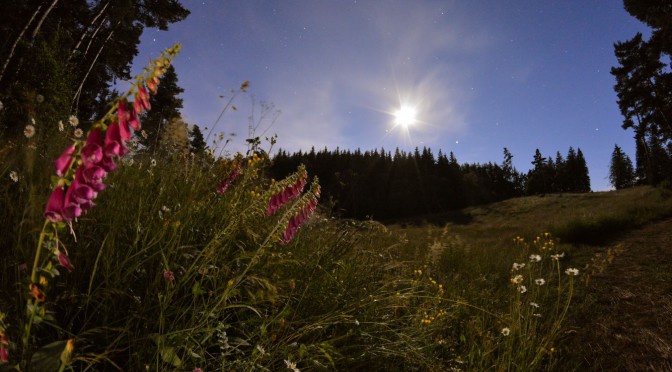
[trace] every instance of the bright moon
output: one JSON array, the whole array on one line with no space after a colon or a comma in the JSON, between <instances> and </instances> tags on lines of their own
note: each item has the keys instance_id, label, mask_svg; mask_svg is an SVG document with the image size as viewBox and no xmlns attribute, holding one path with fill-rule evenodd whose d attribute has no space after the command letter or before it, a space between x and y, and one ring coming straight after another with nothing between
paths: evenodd
<instances>
[{"instance_id":1,"label":"bright moon","mask_svg":"<svg viewBox=\"0 0 672 372\"><path fill-rule=\"evenodd\" d=\"M417 113L415 108L408 106L403 106L394 113L395 120L395 124L400 125L404 127L407 127L416 123L416 117Z\"/></svg>"}]
</instances>

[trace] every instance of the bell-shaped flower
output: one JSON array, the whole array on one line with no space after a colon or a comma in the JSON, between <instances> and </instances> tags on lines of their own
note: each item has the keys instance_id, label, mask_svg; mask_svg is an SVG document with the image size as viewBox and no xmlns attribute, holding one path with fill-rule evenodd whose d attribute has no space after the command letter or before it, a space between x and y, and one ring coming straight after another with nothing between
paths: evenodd
<instances>
[{"instance_id":1,"label":"bell-shaped flower","mask_svg":"<svg viewBox=\"0 0 672 372\"><path fill-rule=\"evenodd\" d=\"M140 98L140 102L144 108L144 109L148 111L151 110L150 100L149 99L149 95L144 85L140 85L138 88L138 97Z\"/></svg>"},{"instance_id":2,"label":"bell-shaped flower","mask_svg":"<svg viewBox=\"0 0 672 372\"><path fill-rule=\"evenodd\" d=\"M144 108L140 99L137 94L136 96L135 94L135 99L133 103L133 108L136 113L142 113L144 110Z\"/></svg>"},{"instance_id":3,"label":"bell-shaped flower","mask_svg":"<svg viewBox=\"0 0 672 372\"><path fill-rule=\"evenodd\" d=\"M52 193L47 204L44 214L44 217L52 222L57 223L65 220L65 217L63 213L63 210L65 198L65 189L61 186L57 186Z\"/></svg>"},{"instance_id":4,"label":"bell-shaped flower","mask_svg":"<svg viewBox=\"0 0 672 372\"><path fill-rule=\"evenodd\" d=\"M113 158L106 155L104 155L102 160L97 164L101 167L108 173L113 171L117 168L117 164L115 163Z\"/></svg>"},{"instance_id":5,"label":"bell-shaped flower","mask_svg":"<svg viewBox=\"0 0 672 372\"><path fill-rule=\"evenodd\" d=\"M118 123L120 131L120 135L123 141L127 141L131 139L131 135L128 122L129 121L130 113L126 107L126 100L121 100L118 105L117 112Z\"/></svg>"},{"instance_id":6,"label":"bell-shaped flower","mask_svg":"<svg viewBox=\"0 0 672 372\"><path fill-rule=\"evenodd\" d=\"M88 137L86 143L81 152L82 158L85 164L98 163L102 159L103 153L103 148L102 150L103 142L102 132L100 127L93 128Z\"/></svg>"},{"instance_id":7,"label":"bell-shaped flower","mask_svg":"<svg viewBox=\"0 0 672 372\"><path fill-rule=\"evenodd\" d=\"M70 272L74 271L74 267L71 262L67 255L63 253L59 250L55 248L54 253L57 257L60 265Z\"/></svg>"},{"instance_id":8,"label":"bell-shaped flower","mask_svg":"<svg viewBox=\"0 0 672 372\"><path fill-rule=\"evenodd\" d=\"M56 168L56 173L58 177L63 177L71 165L74 159L75 144L73 144L61 154L54 164Z\"/></svg>"},{"instance_id":9,"label":"bell-shaped flower","mask_svg":"<svg viewBox=\"0 0 672 372\"><path fill-rule=\"evenodd\" d=\"M73 190L73 198L77 203L81 204L94 199L97 197L98 192L90 186L84 183L82 183L76 178L70 186Z\"/></svg>"},{"instance_id":10,"label":"bell-shaped flower","mask_svg":"<svg viewBox=\"0 0 672 372\"><path fill-rule=\"evenodd\" d=\"M63 209L63 216L66 221L70 221L82 215L82 211L80 205L75 198L74 192L76 188L70 187L66 191L65 195Z\"/></svg>"},{"instance_id":11,"label":"bell-shaped flower","mask_svg":"<svg viewBox=\"0 0 672 372\"><path fill-rule=\"evenodd\" d=\"M80 167L77 170L75 174L75 182L86 184L95 190L99 192L105 189L107 187L101 182L108 173L100 166L91 164L86 166Z\"/></svg>"},{"instance_id":12,"label":"bell-shaped flower","mask_svg":"<svg viewBox=\"0 0 672 372\"><path fill-rule=\"evenodd\" d=\"M147 87L152 94L156 94L158 86L156 82L150 79L151 80L147 80Z\"/></svg>"},{"instance_id":13,"label":"bell-shaped flower","mask_svg":"<svg viewBox=\"0 0 672 372\"><path fill-rule=\"evenodd\" d=\"M121 138L120 131L118 123L114 122L108 126L105 140L104 155L111 158L115 157L119 158L126 154L128 150L124 144L123 140Z\"/></svg>"},{"instance_id":14,"label":"bell-shaped flower","mask_svg":"<svg viewBox=\"0 0 672 372\"><path fill-rule=\"evenodd\" d=\"M92 208L92 207L96 205L93 201L89 200L80 204L80 208L85 212Z\"/></svg>"},{"instance_id":15,"label":"bell-shaped flower","mask_svg":"<svg viewBox=\"0 0 672 372\"><path fill-rule=\"evenodd\" d=\"M138 115L136 111L135 110L131 110L129 111L129 115L128 124L136 131L140 131L141 127Z\"/></svg>"},{"instance_id":16,"label":"bell-shaped flower","mask_svg":"<svg viewBox=\"0 0 672 372\"><path fill-rule=\"evenodd\" d=\"M235 167L229 176L217 189L217 193L224 193L228 188L231 184L233 182L237 179L240 174L240 167L237 163Z\"/></svg>"}]
</instances>

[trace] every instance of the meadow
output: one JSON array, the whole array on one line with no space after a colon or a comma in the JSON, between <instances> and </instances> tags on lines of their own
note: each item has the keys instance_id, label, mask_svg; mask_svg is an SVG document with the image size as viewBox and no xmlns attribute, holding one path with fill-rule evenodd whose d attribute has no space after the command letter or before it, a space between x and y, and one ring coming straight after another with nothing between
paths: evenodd
<instances>
[{"instance_id":1,"label":"meadow","mask_svg":"<svg viewBox=\"0 0 672 372\"><path fill-rule=\"evenodd\" d=\"M511 199L500 203L404 221L382 222L337 219L319 204L319 182L300 167L284 180L270 180L265 171L271 161L260 148L226 158L180 152L149 154L133 150L131 138L124 139L125 110L145 95L171 56L163 56L125 95L114 101L109 112L81 138L72 138L72 130L46 135L40 133L0 144L0 181L2 252L0 267L0 369L27 371L71 370L184 371L319 371L570 370L579 363L562 343L563 332L573 317L586 313L585 306L576 311L584 285L596 268L594 258L622 233L671 215L672 199L666 190L642 187L607 193L550 195ZM104 176L77 174L106 166ZM103 162L110 156L115 166Z\"/></svg>"}]
</instances>

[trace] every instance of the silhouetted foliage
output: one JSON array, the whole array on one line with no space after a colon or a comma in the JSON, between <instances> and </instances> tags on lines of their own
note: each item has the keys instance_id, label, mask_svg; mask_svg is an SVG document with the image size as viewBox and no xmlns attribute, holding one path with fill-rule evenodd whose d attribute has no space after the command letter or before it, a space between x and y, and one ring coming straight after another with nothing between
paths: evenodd
<instances>
[{"instance_id":1,"label":"silhouetted foliage","mask_svg":"<svg viewBox=\"0 0 672 372\"><path fill-rule=\"evenodd\" d=\"M32 118L54 129L59 119L65 119L71 114L77 115L84 126L94 118L107 111L106 103L117 93L111 89L116 79L130 79L130 65L138 50L139 39L145 27L157 27L163 30L167 29L169 24L183 20L190 13L176 0L102 0L96 1L74 0L65 1L51 0L8 0L3 2L0 17L0 97L4 107L0 114L0 134L11 137L20 135L24 124ZM45 125L38 128L44 132Z\"/></svg>"},{"instance_id":2,"label":"silhouetted foliage","mask_svg":"<svg viewBox=\"0 0 672 372\"><path fill-rule=\"evenodd\" d=\"M201 155L205 152L206 148L206 143L203 135L198 125L194 125L190 131L190 151L196 155Z\"/></svg>"},{"instance_id":3,"label":"silhouetted foliage","mask_svg":"<svg viewBox=\"0 0 672 372\"><path fill-rule=\"evenodd\" d=\"M622 149L616 144L611 156L610 169L609 177L611 185L617 190L629 187L634 186L635 182L635 174L631 160L622 150Z\"/></svg>"},{"instance_id":4,"label":"silhouetted foliage","mask_svg":"<svg viewBox=\"0 0 672 372\"><path fill-rule=\"evenodd\" d=\"M672 153L672 99L672 76L670 60L672 53L672 6L668 0L624 0L625 8L632 15L652 28L649 40L645 40L640 32L630 40L615 43L614 47L619 66L610 69L616 80L615 90L618 96L618 104L624 119L622 126L625 129L631 128L635 131L636 151L636 165L635 169L639 183L656 184L672 178L669 166Z\"/></svg>"}]
</instances>

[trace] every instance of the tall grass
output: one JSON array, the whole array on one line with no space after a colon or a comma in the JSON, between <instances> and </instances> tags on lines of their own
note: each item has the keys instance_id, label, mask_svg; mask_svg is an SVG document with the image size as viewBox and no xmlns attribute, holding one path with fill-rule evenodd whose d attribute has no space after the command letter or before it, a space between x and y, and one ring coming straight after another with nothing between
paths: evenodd
<instances>
[{"instance_id":1,"label":"tall grass","mask_svg":"<svg viewBox=\"0 0 672 372\"><path fill-rule=\"evenodd\" d=\"M67 135L3 144L0 148L0 196L2 203L3 259L0 263L0 332L2 339L1 366L28 371L71 370L130 370L225 371L328 370L535 370L554 367L553 343L566 316L573 292L573 276L565 275L566 264L551 257L561 251L547 234L532 242L506 240L497 252L488 247L461 250L448 232L437 237L432 245L445 248L427 257L427 240L414 240L373 221L335 220L315 210L320 185L301 168L284 180L270 180L264 171L271 160L259 152L218 159L208 156L127 154L105 180L107 187L95 200L96 206L72 221L44 221L43 212L51 191L64 180L56 178L51 186L52 162L68 143ZM10 173L19 170L17 182Z\"/></svg>"}]
</instances>

